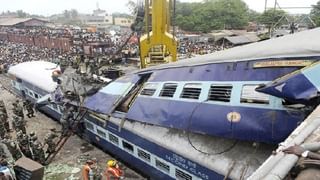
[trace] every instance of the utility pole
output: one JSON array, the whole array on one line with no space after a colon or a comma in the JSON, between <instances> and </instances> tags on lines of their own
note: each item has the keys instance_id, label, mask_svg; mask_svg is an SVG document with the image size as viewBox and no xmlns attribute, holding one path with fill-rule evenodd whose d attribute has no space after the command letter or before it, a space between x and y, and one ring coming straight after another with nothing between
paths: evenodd
<instances>
[{"instance_id":1,"label":"utility pole","mask_svg":"<svg viewBox=\"0 0 320 180\"><path fill-rule=\"evenodd\" d=\"M268 0L265 0L265 7L264 12L266 12L267 8L267 4Z\"/></svg>"},{"instance_id":2,"label":"utility pole","mask_svg":"<svg viewBox=\"0 0 320 180\"><path fill-rule=\"evenodd\" d=\"M270 36L269 34L270 38L272 38L275 27L274 25L276 24L272 23L270 29L269 30ZM275 0L273 12L273 17L275 18L276 17L276 13L277 5L277 3L278 5L277 0Z\"/></svg>"}]
</instances>

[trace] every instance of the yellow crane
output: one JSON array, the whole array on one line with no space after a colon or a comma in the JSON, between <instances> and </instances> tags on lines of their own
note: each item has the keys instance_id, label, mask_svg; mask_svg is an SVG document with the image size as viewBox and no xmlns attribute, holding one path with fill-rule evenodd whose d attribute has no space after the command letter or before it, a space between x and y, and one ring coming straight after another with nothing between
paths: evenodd
<instances>
[{"instance_id":1,"label":"yellow crane","mask_svg":"<svg viewBox=\"0 0 320 180\"><path fill-rule=\"evenodd\" d=\"M170 18L172 6L172 0L145 0L145 18L146 34L140 38L140 50L141 68L145 68L149 66L165 63L173 62L177 60L177 41L174 35L170 34L170 30L171 22ZM152 26L151 31L149 27L150 21Z\"/></svg>"}]
</instances>

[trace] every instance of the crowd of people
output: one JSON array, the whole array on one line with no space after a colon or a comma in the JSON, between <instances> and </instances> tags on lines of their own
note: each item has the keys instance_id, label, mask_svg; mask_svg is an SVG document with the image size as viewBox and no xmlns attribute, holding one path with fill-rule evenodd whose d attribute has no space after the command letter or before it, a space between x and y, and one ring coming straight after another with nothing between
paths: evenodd
<instances>
[{"instance_id":1,"label":"crowd of people","mask_svg":"<svg viewBox=\"0 0 320 180\"><path fill-rule=\"evenodd\" d=\"M31 29L9 28L1 28L0 32L12 33L19 35L36 36L34 37L46 36L50 38L54 38L61 37L70 39L72 45L69 51L64 51L60 49L52 48L45 48L19 43L10 42L7 40L0 40L0 66L8 66L28 61L41 60L56 62L62 59L70 61L81 55L86 55L92 57L98 57L107 59L124 56L129 57L137 57L138 53L138 46L137 41L128 41L128 38L132 35L130 31L108 32L89 32L85 30L69 29L59 29L39 28ZM90 51L85 52L85 46L90 46Z\"/></svg>"},{"instance_id":2,"label":"crowd of people","mask_svg":"<svg viewBox=\"0 0 320 180\"><path fill-rule=\"evenodd\" d=\"M230 46L226 46L218 45L213 43L200 41L181 40L179 43L179 53L182 54L186 54L191 56L194 55L201 55L213 53L217 51L219 51L230 48Z\"/></svg>"}]
</instances>

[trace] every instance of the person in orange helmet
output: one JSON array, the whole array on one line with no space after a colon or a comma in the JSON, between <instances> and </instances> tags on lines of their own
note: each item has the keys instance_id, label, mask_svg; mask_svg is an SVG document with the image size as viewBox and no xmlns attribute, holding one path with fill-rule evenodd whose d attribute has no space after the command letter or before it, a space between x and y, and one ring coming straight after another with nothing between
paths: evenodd
<instances>
[{"instance_id":1,"label":"person in orange helmet","mask_svg":"<svg viewBox=\"0 0 320 180\"><path fill-rule=\"evenodd\" d=\"M107 163L107 167L105 171L106 180L117 180L124 179L122 170L120 168L116 160L109 160Z\"/></svg>"}]
</instances>

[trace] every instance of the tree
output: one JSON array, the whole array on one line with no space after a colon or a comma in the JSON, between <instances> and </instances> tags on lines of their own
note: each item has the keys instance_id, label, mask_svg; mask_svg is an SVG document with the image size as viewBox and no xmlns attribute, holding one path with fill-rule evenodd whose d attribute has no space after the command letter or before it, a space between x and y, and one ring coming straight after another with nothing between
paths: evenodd
<instances>
[{"instance_id":1,"label":"tree","mask_svg":"<svg viewBox=\"0 0 320 180\"><path fill-rule=\"evenodd\" d=\"M71 15L70 17L70 12L68 10L64 10L63 12L64 18L69 19L70 19Z\"/></svg>"},{"instance_id":2,"label":"tree","mask_svg":"<svg viewBox=\"0 0 320 180\"><path fill-rule=\"evenodd\" d=\"M258 18L259 23L266 25L266 26L270 31L271 27L272 27L276 25L280 26L281 25L285 22L285 15L286 15L285 11L281 10L270 9L261 14Z\"/></svg>"},{"instance_id":3,"label":"tree","mask_svg":"<svg viewBox=\"0 0 320 180\"><path fill-rule=\"evenodd\" d=\"M261 14L255 11L250 9L248 12L248 18L249 22L258 22L259 18L259 17Z\"/></svg>"},{"instance_id":4,"label":"tree","mask_svg":"<svg viewBox=\"0 0 320 180\"><path fill-rule=\"evenodd\" d=\"M71 9L70 11L70 15L72 19L77 19L78 17L78 11L75 9Z\"/></svg>"},{"instance_id":5,"label":"tree","mask_svg":"<svg viewBox=\"0 0 320 180\"><path fill-rule=\"evenodd\" d=\"M313 5L313 7L311 11L310 15L313 21L315 22L316 26L320 26L320 1L318 1L316 5Z\"/></svg>"},{"instance_id":6,"label":"tree","mask_svg":"<svg viewBox=\"0 0 320 180\"><path fill-rule=\"evenodd\" d=\"M207 0L202 3L183 3L177 2L176 15L176 21L178 26L184 30L190 31L209 32L215 29L241 29L247 25L249 17L249 10L246 4L241 0Z\"/></svg>"},{"instance_id":7,"label":"tree","mask_svg":"<svg viewBox=\"0 0 320 180\"><path fill-rule=\"evenodd\" d=\"M19 18L23 18L27 17L28 14L22 10L17 10L16 13Z\"/></svg>"}]
</instances>

